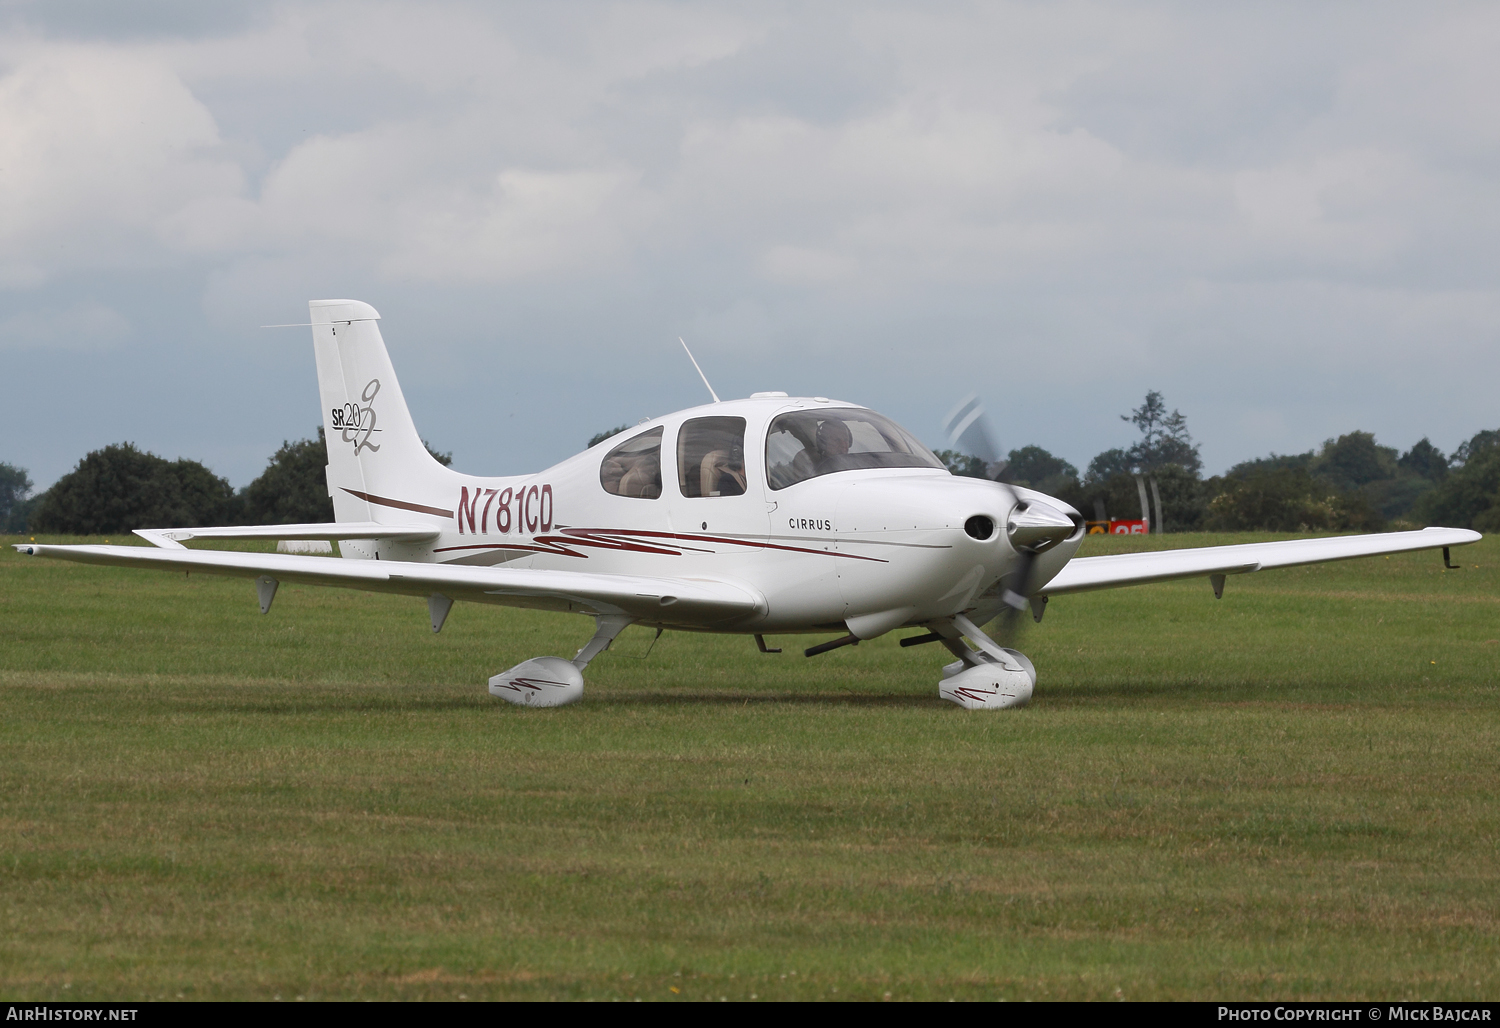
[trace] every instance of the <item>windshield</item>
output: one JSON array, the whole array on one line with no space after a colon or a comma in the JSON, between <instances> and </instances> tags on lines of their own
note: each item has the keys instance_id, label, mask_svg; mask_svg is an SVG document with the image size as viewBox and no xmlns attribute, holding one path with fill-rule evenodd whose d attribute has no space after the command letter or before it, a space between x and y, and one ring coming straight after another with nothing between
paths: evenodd
<instances>
[{"instance_id":1,"label":"windshield","mask_svg":"<svg viewBox=\"0 0 1500 1028\"><path fill-rule=\"evenodd\" d=\"M767 478L771 489L779 490L810 478L848 470L874 468L945 468L934 454L893 421L872 411L855 408L841 408L790 412L777 417L771 425L766 439Z\"/></svg>"}]
</instances>

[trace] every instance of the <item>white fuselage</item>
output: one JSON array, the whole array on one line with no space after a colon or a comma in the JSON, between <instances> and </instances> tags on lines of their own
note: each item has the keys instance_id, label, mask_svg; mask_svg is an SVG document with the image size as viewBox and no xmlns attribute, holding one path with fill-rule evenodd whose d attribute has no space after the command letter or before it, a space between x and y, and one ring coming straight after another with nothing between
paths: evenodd
<instances>
[{"instance_id":1,"label":"white fuselage","mask_svg":"<svg viewBox=\"0 0 1500 1028\"><path fill-rule=\"evenodd\" d=\"M766 431L774 416L791 411L856 407L834 401L777 397L721 402L646 421L536 475L484 478L448 473L448 496L434 497L432 481L401 495L367 495L368 502L401 520L431 523L440 533L437 539L419 544L380 539L340 544L348 557L693 579L699 577L742 583L766 598L765 612L728 623L701 624L662 618L667 627L742 632L844 631L848 619L884 614L891 627L924 622L970 609L1020 562L1004 531L1015 500L1041 500L1072 515L1066 503L1034 493L931 468L861 469L822 475L776 490L766 472ZM693 469L679 469L676 439L683 422L707 416L745 418L743 495L685 496L679 482ZM652 498L612 495L601 482L601 463L614 446L661 427L661 495ZM1026 592L1032 592L1062 569L1082 541L1081 518L1078 531L1034 560ZM981 540L964 528L977 514L988 518L994 530Z\"/></svg>"}]
</instances>

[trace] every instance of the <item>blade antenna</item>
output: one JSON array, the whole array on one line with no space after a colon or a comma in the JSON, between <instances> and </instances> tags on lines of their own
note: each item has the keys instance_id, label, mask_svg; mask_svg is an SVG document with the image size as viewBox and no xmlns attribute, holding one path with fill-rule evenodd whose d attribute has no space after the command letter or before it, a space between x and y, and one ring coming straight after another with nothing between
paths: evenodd
<instances>
[{"instance_id":1,"label":"blade antenna","mask_svg":"<svg viewBox=\"0 0 1500 1028\"><path fill-rule=\"evenodd\" d=\"M679 341L683 346L703 382L713 399L714 403L721 403L720 399L709 382L682 337L679 337Z\"/></svg>"}]
</instances>

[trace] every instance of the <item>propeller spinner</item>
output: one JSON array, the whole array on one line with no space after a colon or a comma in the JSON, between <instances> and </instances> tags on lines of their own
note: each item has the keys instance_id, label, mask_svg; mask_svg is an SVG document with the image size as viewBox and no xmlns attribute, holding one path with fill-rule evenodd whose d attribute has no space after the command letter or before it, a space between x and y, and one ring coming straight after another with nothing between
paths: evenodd
<instances>
[{"instance_id":1,"label":"propeller spinner","mask_svg":"<svg viewBox=\"0 0 1500 1028\"><path fill-rule=\"evenodd\" d=\"M1010 489L1017 502L1012 511L1008 524L1008 536L1015 550L1038 554L1067 539L1077 528L1070 517L1048 504L1036 501L1023 501Z\"/></svg>"}]
</instances>

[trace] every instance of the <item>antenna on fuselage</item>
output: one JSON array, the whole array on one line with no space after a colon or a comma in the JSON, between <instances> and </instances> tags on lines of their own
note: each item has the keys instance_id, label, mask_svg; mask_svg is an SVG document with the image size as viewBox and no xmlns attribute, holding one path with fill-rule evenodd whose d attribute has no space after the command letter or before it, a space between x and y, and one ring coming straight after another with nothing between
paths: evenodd
<instances>
[{"instance_id":1,"label":"antenna on fuselage","mask_svg":"<svg viewBox=\"0 0 1500 1028\"><path fill-rule=\"evenodd\" d=\"M679 341L683 346L704 384L707 388L715 403L721 402L719 398L711 385L708 381L701 368L682 337L679 337Z\"/></svg>"}]
</instances>

